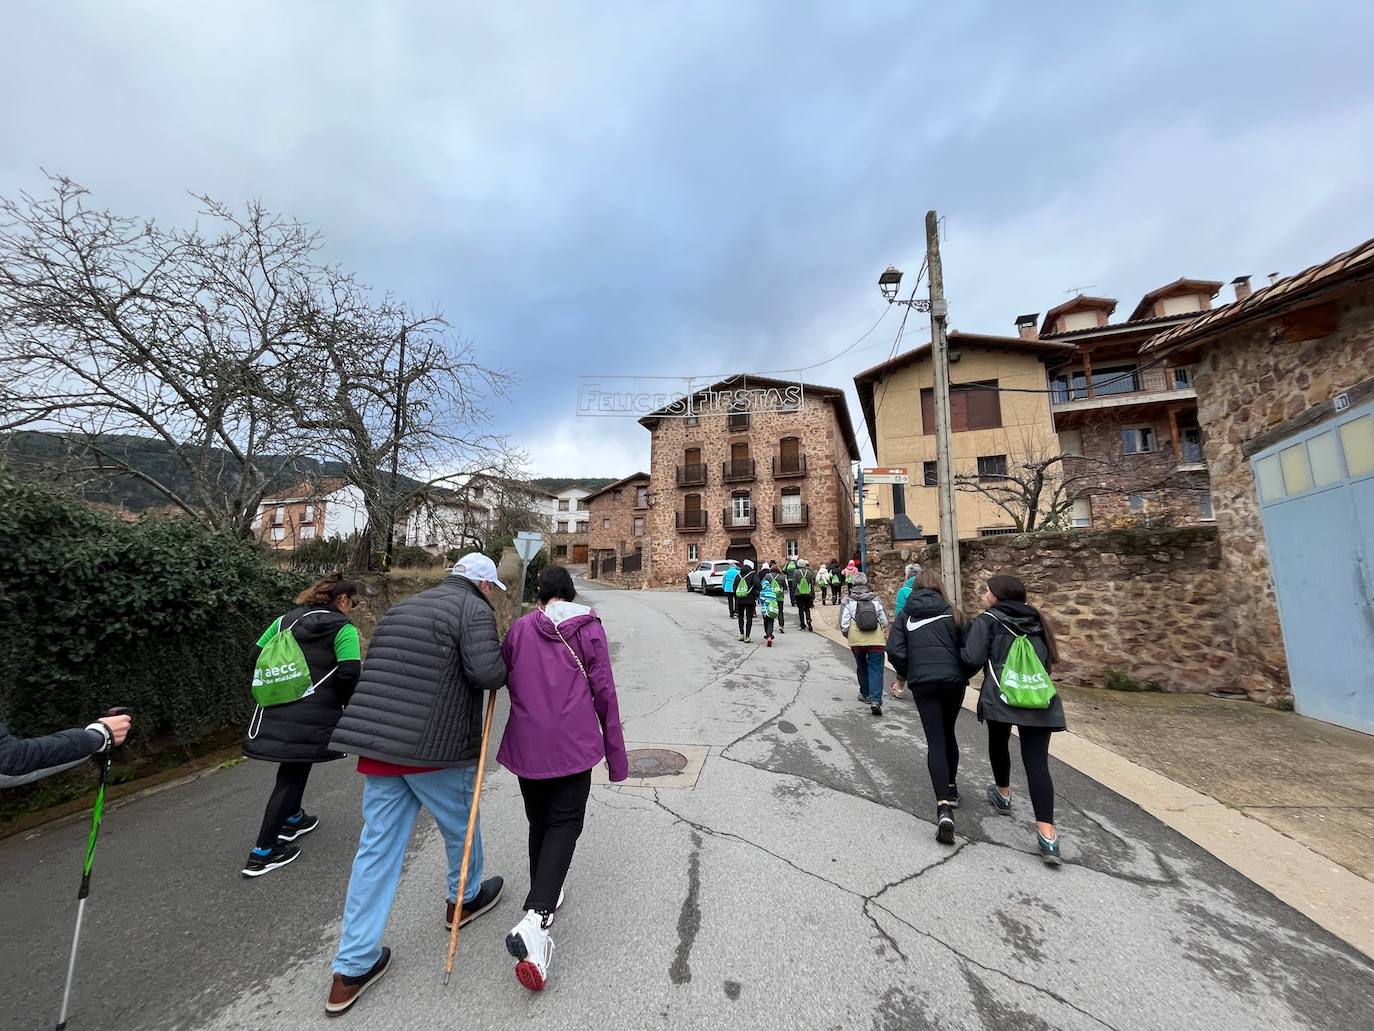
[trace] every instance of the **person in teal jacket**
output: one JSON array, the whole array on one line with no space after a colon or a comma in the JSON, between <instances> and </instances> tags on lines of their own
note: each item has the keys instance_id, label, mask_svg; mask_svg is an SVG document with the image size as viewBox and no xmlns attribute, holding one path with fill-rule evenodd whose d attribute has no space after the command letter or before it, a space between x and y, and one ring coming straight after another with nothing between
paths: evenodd
<instances>
[{"instance_id":1,"label":"person in teal jacket","mask_svg":"<svg viewBox=\"0 0 1374 1031\"><path fill-rule=\"evenodd\" d=\"M734 586L740 571L738 566L731 565L723 575L722 584L722 589L727 601L729 617L733 623L736 617Z\"/></svg>"},{"instance_id":2,"label":"person in teal jacket","mask_svg":"<svg viewBox=\"0 0 1374 1031\"><path fill-rule=\"evenodd\" d=\"M767 647L772 647L774 642L773 627L780 613L781 589L780 583L782 577L764 573L760 578L758 601L764 625L765 641Z\"/></svg>"},{"instance_id":3,"label":"person in teal jacket","mask_svg":"<svg viewBox=\"0 0 1374 1031\"><path fill-rule=\"evenodd\" d=\"M915 562L905 567L906 579L896 596L893 612L900 613L904 611L907 600L914 588L915 582L921 571L921 566Z\"/></svg>"}]
</instances>

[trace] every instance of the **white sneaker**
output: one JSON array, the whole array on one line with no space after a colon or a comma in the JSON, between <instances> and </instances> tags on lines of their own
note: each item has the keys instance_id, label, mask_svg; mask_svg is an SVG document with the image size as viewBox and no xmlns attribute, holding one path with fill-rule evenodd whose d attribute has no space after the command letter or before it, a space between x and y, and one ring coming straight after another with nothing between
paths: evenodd
<instances>
[{"instance_id":1,"label":"white sneaker","mask_svg":"<svg viewBox=\"0 0 1374 1031\"><path fill-rule=\"evenodd\" d=\"M523 919L506 937L506 949L518 961L515 968L516 979L524 986L532 991L542 991L545 986L555 944L549 935L544 918L537 911L527 911Z\"/></svg>"}]
</instances>

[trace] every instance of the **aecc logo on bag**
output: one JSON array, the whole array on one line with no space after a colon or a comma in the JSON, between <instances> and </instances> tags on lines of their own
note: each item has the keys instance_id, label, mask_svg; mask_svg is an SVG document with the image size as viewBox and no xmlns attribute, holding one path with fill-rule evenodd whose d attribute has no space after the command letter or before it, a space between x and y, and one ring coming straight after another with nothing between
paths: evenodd
<instances>
[{"instance_id":1,"label":"aecc logo on bag","mask_svg":"<svg viewBox=\"0 0 1374 1031\"><path fill-rule=\"evenodd\" d=\"M275 666L262 669L255 669L253 681L251 686L256 687L278 683L296 678L303 674L296 661L280 666Z\"/></svg>"}]
</instances>

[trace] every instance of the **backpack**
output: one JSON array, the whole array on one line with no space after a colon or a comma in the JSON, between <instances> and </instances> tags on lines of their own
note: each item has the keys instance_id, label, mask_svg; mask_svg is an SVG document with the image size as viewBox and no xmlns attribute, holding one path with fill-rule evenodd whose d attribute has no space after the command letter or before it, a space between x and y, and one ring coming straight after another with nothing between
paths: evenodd
<instances>
[{"instance_id":1,"label":"backpack","mask_svg":"<svg viewBox=\"0 0 1374 1031\"><path fill-rule=\"evenodd\" d=\"M876 606L871 598L863 598L856 603L854 622L860 631L871 632L879 629L879 623Z\"/></svg>"},{"instance_id":2,"label":"backpack","mask_svg":"<svg viewBox=\"0 0 1374 1031\"><path fill-rule=\"evenodd\" d=\"M251 686L252 695L257 705L263 708L297 701L311 693L315 688L303 650L292 632L295 624L314 612L306 612L288 627L278 626L278 631L262 649L255 665ZM333 669L320 682L332 675ZM320 613L329 610L313 610Z\"/></svg>"},{"instance_id":3,"label":"backpack","mask_svg":"<svg viewBox=\"0 0 1374 1031\"><path fill-rule=\"evenodd\" d=\"M1054 684L1027 636L1017 633L1006 624L1001 623L1015 638L1005 660L1000 679L994 674L994 681L1001 700L1010 707L1037 710L1049 709L1057 692Z\"/></svg>"},{"instance_id":4,"label":"backpack","mask_svg":"<svg viewBox=\"0 0 1374 1031\"><path fill-rule=\"evenodd\" d=\"M804 572L799 575L796 587L796 594L800 597L809 597L812 593L812 585L809 573Z\"/></svg>"},{"instance_id":5,"label":"backpack","mask_svg":"<svg viewBox=\"0 0 1374 1031\"><path fill-rule=\"evenodd\" d=\"M736 580L734 588L734 593L737 598L744 598L749 596L752 592L753 586L750 578L750 574L741 571Z\"/></svg>"}]
</instances>

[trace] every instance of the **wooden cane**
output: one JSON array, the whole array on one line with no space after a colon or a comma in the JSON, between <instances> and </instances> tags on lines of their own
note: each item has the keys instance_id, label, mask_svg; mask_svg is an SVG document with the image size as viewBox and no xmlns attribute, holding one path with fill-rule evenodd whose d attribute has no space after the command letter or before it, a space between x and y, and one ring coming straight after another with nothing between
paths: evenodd
<instances>
[{"instance_id":1,"label":"wooden cane","mask_svg":"<svg viewBox=\"0 0 1374 1031\"><path fill-rule=\"evenodd\" d=\"M443 982L447 986L454 966L462 915L462 909L472 845L478 817L479 802L483 784L486 759L490 734L493 722L496 702L496 692L492 690L486 711L475 783L457 889L453 925L451 930Z\"/></svg>"}]
</instances>

